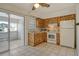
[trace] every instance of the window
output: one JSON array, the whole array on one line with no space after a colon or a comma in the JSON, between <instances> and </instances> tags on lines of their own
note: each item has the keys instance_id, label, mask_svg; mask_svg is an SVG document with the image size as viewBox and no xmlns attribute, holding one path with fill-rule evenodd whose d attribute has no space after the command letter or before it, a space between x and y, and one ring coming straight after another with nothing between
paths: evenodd
<instances>
[{"instance_id":1,"label":"window","mask_svg":"<svg viewBox=\"0 0 79 59\"><path fill-rule=\"evenodd\" d=\"M8 15L6 13L0 12L0 17L8 17Z\"/></svg>"},{"instance_id":2,"label":"window","mask_svg":"<svg viewBox=\"0 0 79 59\"><path fill-rule=\"evenodd\" d=\"M0 32L8 32L8 22L2 21L0 21ZM10 26L10 31L17 31L17 23L11 23Z\"/></svg>"},{"instance_id":3,"label":"window","mask_svg":"<svg viewBox=\"0 0 79 59\"><path fill-rule=\"evenodd\" d=\"M10 26L10 31L17 31L17 23L11 23Z\"/></svg>"},{"instance_id":4,"label":"window","mask_svg":"<svg viewBox=\"0 0 79 59\"><path fill-rule=\"evenodd\" d=\"M8 30L8 15L6 13L2 12L0 12L0 32L7 32Z\"/></svg>"},{"instance_id":5,"label":"window","mask_svg":"<svg viewBox=\"0 0 79 59\"><path fill-rule=\"evenodd\" d=\"M8 30L8 22L2 21L0 21L0 32L7 32Z\"/></svg>"}]
</instances>

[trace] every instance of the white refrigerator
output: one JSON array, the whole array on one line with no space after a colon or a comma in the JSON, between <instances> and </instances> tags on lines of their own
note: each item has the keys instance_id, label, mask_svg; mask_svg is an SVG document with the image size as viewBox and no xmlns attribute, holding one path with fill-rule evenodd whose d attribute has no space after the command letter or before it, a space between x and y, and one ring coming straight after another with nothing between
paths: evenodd
<instances>
[{"instance_id":1,"label":"white refrigerator","mask_svg":"<svg viewBox=\"0 0 79 59\"><path fill-rule=\"evenodd\" d=\"M69 20L67 21L61 21L60 24L60 45L68 47L74 48L75 43L74 45L75 39L74 41L75 37L75 32L74 34L75 30L74 25L75 27L74 22L74 20Z\"/></svg>"}]
</instances>

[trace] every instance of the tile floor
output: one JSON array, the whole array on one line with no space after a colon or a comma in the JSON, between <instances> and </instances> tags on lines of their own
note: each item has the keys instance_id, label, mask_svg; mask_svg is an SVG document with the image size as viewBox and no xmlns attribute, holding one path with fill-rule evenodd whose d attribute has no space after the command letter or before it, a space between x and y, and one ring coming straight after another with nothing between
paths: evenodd
<instances>
[{"instance_id":1,"label":"tile floor","mask_svg":"<svg viewBox=\"0 0 79 59\"><path fill-rule=\"evenodd\" d=\"M10 41L10 49L13 49L18 47L19 46L23 46L24 45L24 41L23 44L21 41L23 40L14 40ZM8 50L8 41L0 41L0 52L7 50Z\"/></svg>"},{"instance_id":2,"label":"tile floor","mask_svg":"<svg viewBox=\"0 0 79 59\"><path fill-rule=\"evenodd\" d=\"M0 55L3 56L9 56L7 55L14 56L76 56L75 49L64 47L59 46L49 43L43 43L39 45L34 47L28 46L21 47L17 48L11 50L10 53L8 52L1 54Z\"/></svg>"}]
</instances>

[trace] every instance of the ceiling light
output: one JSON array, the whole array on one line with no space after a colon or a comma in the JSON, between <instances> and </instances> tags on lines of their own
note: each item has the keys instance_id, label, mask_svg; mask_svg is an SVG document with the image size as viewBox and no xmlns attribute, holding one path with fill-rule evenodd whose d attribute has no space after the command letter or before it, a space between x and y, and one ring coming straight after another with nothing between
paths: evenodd
<instances>
[{"instance_id":1,"label":"ceiling light","mask_svg":"<svg viewBox=\"0 0 79 59\"><path fill-rule=\"evenodd\" d=\"M33 7L38 8L40 6L39 3L37 3L33 5L35 6Z\"/></svg>"}]
</instances>

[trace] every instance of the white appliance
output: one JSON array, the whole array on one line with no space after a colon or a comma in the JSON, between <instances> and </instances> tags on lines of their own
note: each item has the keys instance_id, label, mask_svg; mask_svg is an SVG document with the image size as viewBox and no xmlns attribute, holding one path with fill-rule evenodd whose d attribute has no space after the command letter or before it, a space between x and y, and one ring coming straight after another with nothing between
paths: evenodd
<instances>
[{"instance_id":1,"label":"white appliance","mask_svg":"<svg viewBox=\"0 0 79 59\"><path fill-rule=\"evenodd\" d=\"M49 31L47 37L47 41L48 43L52 43L56 44L56 35L57 29L56 29L57 27L57 23L52 23L48 24L48 29Z\"/></svg>"},{"instance_id":2,"label":"white appliance","mask_svg":"<svg viewBox=\"0 0 79 59\"><path fill-rule=\"evenodd\" d=\"M67 21L61 21L60 24L60 45L70 47L74 48L75 35L73 34L75 34L74 31L75 31L74 28L75 30L74 25L74 20L69 20Z\"/></svg>"},{"instance_id":3,"label":"white appliance","mask_svg":"<svg viewBox=\"0 0 79 59\"><path fill-rule=\"evenodd\" d=\"M77 53L79 57L79 24L77 25L76 26L76 40L77 38L76 43Z\"/></svg>"},{"instance_id":4,"label":"white appliance","mask_svg":"<svg viewBox=\"0 0 79 59\"><path fill-rule=\"evenodd\" d=\"M52 43L56 44L56 33L55 33L51 31L49 31L47 37L47 41L48 43Z\"/></svg>"}]
</instances>

